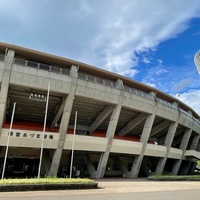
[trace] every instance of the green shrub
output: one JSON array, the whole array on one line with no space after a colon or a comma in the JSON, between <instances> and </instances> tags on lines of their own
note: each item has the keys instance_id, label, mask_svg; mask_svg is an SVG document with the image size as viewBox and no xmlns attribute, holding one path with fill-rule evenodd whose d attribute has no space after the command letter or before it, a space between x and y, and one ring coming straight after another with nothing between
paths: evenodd
<instances>
[{"instance_id":1,"label":"green shrub","mask_svg":"<svg viewBox=\"0 0 200 200\"><path fill-rule=\"evenodd\" d=\"M58 183L62 184L63 183L70 184L89 183L93 183L94 181L89 179L73 178L74 179L66 178L29 178L31 179L25 178L27 179L6 179L0 180L0 185L18 184L51 184Z\"/></svg>"}]
</instances>

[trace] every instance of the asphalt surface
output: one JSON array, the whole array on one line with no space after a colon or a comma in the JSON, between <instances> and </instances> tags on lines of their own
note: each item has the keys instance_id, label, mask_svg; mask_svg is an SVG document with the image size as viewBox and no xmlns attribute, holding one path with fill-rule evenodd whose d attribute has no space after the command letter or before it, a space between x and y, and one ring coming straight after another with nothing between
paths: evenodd
<instances>
[{"instance_id":1,"label":"asphalt surface","mask_svg":"<svg viewBox=\"0 0 200 200\"><path fill-rule=\"evenodd\" d=\"M149 181L145 179L102 179L98 180L94 180L99 184L99 189L83 190L71 190L49 191L45 191L23 192L4 192L0 193L0 200L61 200L102 200L102 198L112 200L175 200L199 200L200 196L200 182L192 181L183 181L169 182L153 181Z\"/></svg>"}]
</instances>

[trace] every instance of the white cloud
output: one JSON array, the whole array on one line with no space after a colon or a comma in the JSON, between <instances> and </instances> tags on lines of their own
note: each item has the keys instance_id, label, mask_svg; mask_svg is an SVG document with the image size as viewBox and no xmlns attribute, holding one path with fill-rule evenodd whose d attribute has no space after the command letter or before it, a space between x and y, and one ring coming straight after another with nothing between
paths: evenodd
<instances>
[{"instance_id":1,"label":"white cloud","mask_svg":"<svg viewBox=\"0 0 200 200\"><path fill-rule=\"evenodd\" d=\"M142 61L146 64L147 64L151 63L150 59L147 57L143 57Z\"/></svg>"},{"instance_id":2,"label":"white cloud","mask_svg":"<svg viewBox=\"0 0 200 200\"><path fill-rule=\"evenodd\" d=\"M151 87L156 88L157 88L157 85L155 83L147 82L141 82Z\"/></svg>"},{"instance_id":3,"label":"white cloud","mask_svg":"<svg viewBox=\"0 0 200 200\"><path fill-rule=\"evenodd\" d=\"M192 35L194 36L196 36L200 35L200 31L197 31L197 32Z\"/></svg>"},{"instance_id":4,"label":"white cloud","mask_svg":"<svg viewBox=\"0 0 200 200\"><path fill-rule=\"evenodd\" d=\"M163 60L159 59L156 61L161 65L162 65L162 61Z\"/></svg>"},{"instance_id":5,"label":"white cloud","mask_svg":"<svg viewBox=\"0 0 200 200\"><path fill-rule=\"evenodd\" d=\"M133 68L138 62L135 52L143 52L155 49L159 43L173 37L185 30L188 26L188 21L194 17L200 16L200 0L170 0L166 1L154 0L149 1L143 0L110 0L106 1L98 0L94 1L90 0L78 0L74 1L66 0L59 0L55 1L45 0L41 2L33 0L25 1L27 0L6 0L8 1L0 0L0 23L1 29L0 40L3 41L29 47L74 59L127 76L134 76L139 70Z\"/></svg>"},{"instance_id":6,"label":"white cloud","mask_svg":"<svg viewBox=\"0 0 200 200\"><path fill-rule=\"evenodd\" d=\"M162 66L162 62L158 62L158 65L152 67L148 69L142 81L143 83L153 87L162 90L160 89L164 90L162 80L161 81L160 75L165 74L169 73L167 72L169 71Z\"/></svg>"},{"instance_id":7,"label":"white cloud","mask_svg":"<svg viewBox=\"0 0 200 200\"><path fill-rule=\"evenodd\" d=\"M184 93L180 93L178 98L187 105L189 106L196 112L200 115L200 105L199 107L200 103L199 105L200 95L200 90L191 90L189 91Z\"/></svg>"},{"instance_id":8,"label":"white cloud","mask_svg":"<svg viewBox=\"0 0 200 200\"><path fill-rule=\"evenodd\" d=\"M187 78L188 79L184 79L180 81L172 87L172 91L170 92L174 93L178 93L185 89L187 87L192 84L192 80Z\"/></svg>"}]
</instances>

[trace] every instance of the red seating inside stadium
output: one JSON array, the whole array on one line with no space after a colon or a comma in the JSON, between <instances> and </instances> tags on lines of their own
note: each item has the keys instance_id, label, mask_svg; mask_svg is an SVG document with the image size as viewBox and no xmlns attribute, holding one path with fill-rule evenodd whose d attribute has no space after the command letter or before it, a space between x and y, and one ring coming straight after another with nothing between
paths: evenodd
<instances>
[{"instance_id":1,"label":"red seating inside stadium","mask_svg":"<svg viewBox=\"0 0 200 200\"><path fill-rule=\"evenodd\" d=\"M16 121L16 120L13 122L12 129L26 130L35 131L43 131L43 127L44 125L43 123L23 121ZM140 142L140 137L135 136L131 135L120 136L117 134L115 134L114 137L115 139L131 141ZM97 130L90 134L90 136L99 137L106 137L106 133L105 131ZM53 132L57 133L59 132L59 128L57 127L53 128L49 128L48 125L45 130L47 132ZM5 124L4 122L3 128L10 128L10 123L8 120ZM67 134L73 134L74 132L74 130L72 129L68 129L67 132ZM155 143L152 141L147 142L153 144Z\"/></svg>"}]
</instances>

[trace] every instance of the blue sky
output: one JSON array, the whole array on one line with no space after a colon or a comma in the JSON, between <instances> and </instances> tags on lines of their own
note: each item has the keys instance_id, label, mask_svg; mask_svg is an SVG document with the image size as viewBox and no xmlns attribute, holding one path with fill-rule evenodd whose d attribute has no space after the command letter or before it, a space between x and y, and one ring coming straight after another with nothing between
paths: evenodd
<instances>
[{"instance_id":1,"label":"blue sky","mask_svg":"<svg viewBox=\"0 0 200 200\"><path fill-rule=\"evenodd\" d=\"M180 92L180 93L185 92L191 89L198 89L200 86L199 76L195 67L194 62L194 55L200 48L200 18L196 18L188 21L188 28L183 32L179 34L174 38L165 41L161 43L157 46L155 50L144 53L138 54L139 61L137 67L140 68L140 71L134 78L139 81L153 86L165 92L173 95Z\"/></svg>"},{"instance_id":2,"label":"blue sky","mask_svg":"<svg viewBox=\"0 0 200 200\"><path fill-rule=\"evenodd\" d=\"M109 71L123 75L156 88L173 96L179 95L179 99L193 108L196 112L200 114L200 108L199 104L200 96L200 79L193 61L194 55L200 48L200 0L100 0L44 0L40 1L32 0L0 0L0 41L9 43L81 61Z\"/></svg>"}]
</instances>

